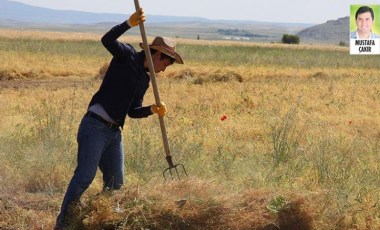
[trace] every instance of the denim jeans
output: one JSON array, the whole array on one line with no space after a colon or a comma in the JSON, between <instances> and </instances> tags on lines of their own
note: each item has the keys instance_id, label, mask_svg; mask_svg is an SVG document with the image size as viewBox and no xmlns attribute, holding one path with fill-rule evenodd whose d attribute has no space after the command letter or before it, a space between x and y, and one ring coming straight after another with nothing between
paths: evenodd
<instances>
[{"instance_id":1,"label":"denim jeans","mask_svg":"<svg viewBox=\"0 0 380 230\"><path fill-rule=\"evenodd\" d=\"M114 130L108 127L103 123L91 117L84 116L79 127L77 138L78 146L77 166L74 172L74 174L69 184L61 207L61 211L57 218L57 226L63 226L68 209L70 205L78 201L83 193L89 186L95 177L98 166L103 175L103 187L109 189L119 189L123 185L124 171L124 155L120 129Z\"/></svg>"}]
</instances>

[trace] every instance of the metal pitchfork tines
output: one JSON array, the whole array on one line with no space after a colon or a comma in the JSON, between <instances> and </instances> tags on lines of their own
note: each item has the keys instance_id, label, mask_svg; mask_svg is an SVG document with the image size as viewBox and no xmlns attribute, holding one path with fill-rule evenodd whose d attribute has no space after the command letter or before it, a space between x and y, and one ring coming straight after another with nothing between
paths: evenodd
<instances>
[{"instance_id":1,"label":"metal pitchfork tines","mask_svg":"<svg viewBox=\"0 0 380 230\"><path fill-rule=\"evenodd\" d=\"M143 42L145 52L148 64L149 69L149 73L153 88L154 95L156 104L159 105L161 104L156 79L152 58L148 44L144 24L142 21L139 25L140 30ZM164 149L165 149L166 159L169 165L169 168L165 169L163 172L164 179L166 180L166 178L165 174L170 173L170 174L173 179L173 175L172 170L175 170L176 174L179 179L179 176L177 168L180 167L182 168L186 176L188 176L186 171L183 165L181 164L175 164L174 166L170 153L167 135L164 119L162 116L158 116L159 118L160 126L163 139ZM134 0L136 11L140 10L139 0Z\"/></svg>"},{"instance_id":2,"label":"metal pitchfork tines","mask_svg":"<svg viewBox=\"0 0 380 230\"><path fill-rule=\"evenodd\" d=\"M167 179L166 174L170 174L171 179L174 179L173 176L172 170L174 170L178 178L178 179L182 179L181 178L178 172L177 168L180 166L182 170L186 176L187 178L188 176L188 175L185 169L184 165L179 163L174 165L171 156L166 156L166 159L169 165L170 166L163 171L163 176L166 182Z\"/></svg>"}]
</instances>

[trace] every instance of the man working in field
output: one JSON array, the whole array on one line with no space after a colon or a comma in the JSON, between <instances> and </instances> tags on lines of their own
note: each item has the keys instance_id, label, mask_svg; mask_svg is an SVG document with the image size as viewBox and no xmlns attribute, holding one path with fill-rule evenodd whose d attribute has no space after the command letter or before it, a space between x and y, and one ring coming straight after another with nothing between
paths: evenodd
<instances>
[{"instance_id":1,"label":"man working in field","mask_svg":"<svg viewBox=\"0 0 380 230\"><path fill-rule=\"evenodd\" d=\"M149 86L150 78L148 74L148 62L144 51L137 52L130 44L122 43L116 40L130 28L136 26L145 21L144 11L140 9L131 15L128 20L114 27L102 37L102 42L113 57L99 90L95 94L89 104L88 110L81 122L77 136L78 146L77 166L70 182L63 201L60 214L58 215L55 229L62 229L67 222L67 213L70 205L78 201L83 193L93 181L98 167L103 174L104 190L120 189L124 182L124 154L120 128L122 128L127 115L132 118L145 118L155 113L162 117L167 113L166 104L146 106L142 106L144 96ZM156 73L163 71L175 62L183 65L182 58L175 52L175 43L171 38L156 37L149 47L152 54L153 65Z\"/></svg>"}]
</instances>

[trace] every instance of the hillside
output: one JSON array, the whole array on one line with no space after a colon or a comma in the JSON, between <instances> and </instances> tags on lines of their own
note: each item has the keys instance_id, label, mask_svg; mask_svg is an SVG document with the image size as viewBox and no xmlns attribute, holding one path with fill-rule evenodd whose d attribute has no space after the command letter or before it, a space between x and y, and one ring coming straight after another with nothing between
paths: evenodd
<instances>
[{"instance_id":1,"label":"hillside","mask_svg":"<svg viewBox=\"0 0 380 230\"><path fill-rule=\"evenodd\" d=\"M36 23L61 24L88 24L110 22L119 22L126 19L126 14L100 13L96 13L68 10L57 10L34 6L14 1L0 0L0 20L9 20L21 22ZM150 15L149 19L152 22L170 22L177 21L175 22L199 21L207 21L207 19L196 17L187 17L165 16Z\"/></svg>"},{"instance_id":2,"label":"hillside","mask_svg":"<svg viewBox=\"0 0 380 230\"><path fill-rule=\"evenodd\" d=\"M174 16L152 15L147 14L147 20L146 24L147 30L147 34L152 36L159 34L163 36L167 36L196 39L198 38L208 40L239 40L254 41L279 42L283 33L295 33L313 25L302 23L290 23L226 20L214 20L198 17L184 17ZM43 30L64 31L92 32L103 33L117 23L124 21L128 15L120 14L94 13L78 11L60 10L56 10L28 5L14 1L0 0L0 28L33 29ZM134 35L138 35L139 31L138 29L129 31ZM227 35L225 31L233 31Z\"/></svg>"},{"instance_id":3,"label":"hillside","mask_svg":"<svg viewBox=\"0 0 380 230\"><path fill-rule=\"evenodd\" d=\"M342 41L348 44L349 40L349 26L350 20L348 16L346 17L340 18L336 20L330 20L325 23L313 26L302 30L297 34L301 39L304 43L307 42L330 43L337 44Z\"/></svg>"},{"instance_id":4,"label":"hillside","mask_svg":"<svg viewBox=\"0 0 380 230\"><path fill-rule=\"evenodd\" d=\"M148 37L157 35L195 39L210 40L236 40L266 42L279 42L283 34L297 34L301 39L301 43L316 43L337 44L342 41L348 44L349 32L349 17L343 17L336 20L330 20L325 23L317 25L302 23L264 22L254 21L224 20L215 20L199 17L184 17L174 16L152 15L148 15L146 24ZM42 30L65 31L90 32L103 33L115 24L124 21L127 15L122 14L102 13L96 13L68 10L57 10L33 6L13 1L4 0L0 0L0 28L35 29ZM139 35L139 30L133 30L129 32L133 35Z\"/></svg>"}]
</instances>

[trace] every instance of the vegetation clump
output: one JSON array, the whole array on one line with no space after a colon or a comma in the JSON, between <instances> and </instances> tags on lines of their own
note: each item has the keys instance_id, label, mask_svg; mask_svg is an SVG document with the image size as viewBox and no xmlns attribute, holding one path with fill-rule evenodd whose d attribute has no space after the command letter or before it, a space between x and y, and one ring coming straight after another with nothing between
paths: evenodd
<instances>
[{"instance_id":1,"label":"vegetation clump","mask_svg":"<svg viewBox=\"0 0 380 230\"><path fill-rule=\"evenodd\" d=\"M289 44L298 44L300 43L300 39L299 36L295 35L288 34L284 34L282 38L282 43Z\"/></svg>"}]
</instances>

